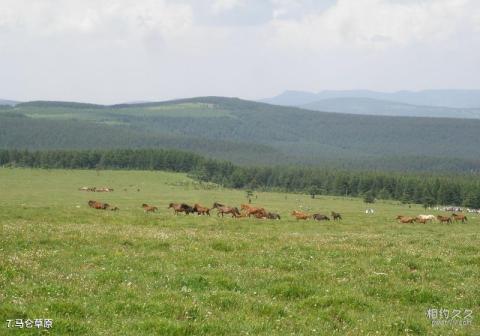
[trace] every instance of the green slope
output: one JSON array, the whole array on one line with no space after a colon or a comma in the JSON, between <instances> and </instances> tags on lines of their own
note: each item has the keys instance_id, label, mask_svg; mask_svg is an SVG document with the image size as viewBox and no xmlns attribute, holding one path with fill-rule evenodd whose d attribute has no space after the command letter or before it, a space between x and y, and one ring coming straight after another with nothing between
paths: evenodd
<instances>
[{"instance_id":1,"label":"green slope","mask_svg":"<svg viewBox=\"0 0 480 336\"><path fill-rule=\"evenodd\" d=\"M374 167L385 167L392 160L401 168L412 166L418 168L418 157L437 158L423 161L422 169L435 168L433 162L460 160L461 165L473 170L478 166L474 161L480 156L480 148L477 134L480 127L480 121L459 119L389 117L328 113L247 101L235 98L213 97L201 97L164 102L105 106L100 105L56 102L39 102L21 103L14 107L1 109L0 115L20 113L28 117L7 127L0 125L0 131L4 134L0 145L5 148L21 144L25 147L41 148L124 147L138 147L159 146L192 150L200 153L244 163L321 164L331 163L351 165L355 162L362 162L362 166ZM48 130L52 121L58 132L64 135L56 137ZM36 134L35 141L25 141L22 131L31 139L31 133ZM83 136L74 137L77 131ZM22 125L23 131L15 130ZM87 137L82 132L89 132Z\"/></svg>"},{"instance_id":2,"label":"green slope","mask_svg":"<svg viewBox=\"0 0 480 336\"><path fill-rule=\"evenodd\" d=\"M171 148L203 153L211 157L231 160L237 163L246 164L266 164L276 161L286 160L286 157L277 150L265 145L261 145L228 141L214 141L209 139L197 137L180 136L167 133L152 133L142 132L124 127L112 126L85 121L73 120L53 120L32 118L14 114L0 113L0 148L7 149L11 148L26 149L95 149L118 148Z\"/></svg>"}]
</instances>

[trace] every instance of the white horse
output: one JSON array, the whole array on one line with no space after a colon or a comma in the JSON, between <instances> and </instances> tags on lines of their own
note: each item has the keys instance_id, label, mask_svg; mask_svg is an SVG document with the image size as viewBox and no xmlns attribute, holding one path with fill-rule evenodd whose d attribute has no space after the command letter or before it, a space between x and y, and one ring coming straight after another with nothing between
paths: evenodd
<instances>
[{"instance_id":1,"label":"white horse","mask_svg":"<svg viewBox=\"0 0 480 336\"><path fill-rule=\"evenodd\" d=\"M427 220L436 221L436 217L433 215L419 215L416 217L423 220Z\"/></svg>"}]
</instances>

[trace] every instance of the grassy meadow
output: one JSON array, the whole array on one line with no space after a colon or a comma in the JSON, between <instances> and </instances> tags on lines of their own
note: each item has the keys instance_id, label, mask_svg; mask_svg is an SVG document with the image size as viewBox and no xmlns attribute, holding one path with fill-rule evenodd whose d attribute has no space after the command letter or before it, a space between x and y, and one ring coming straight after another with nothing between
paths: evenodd
<instances>
[{"instance_id":1,"label":"grassy meadow","mask_svg":"<svg viewBox=\"0 0 480 336\"><path fill-rule=\"evenodd\" d=\"M198 184L182 174L161 172L120 171L38 170L0 168L0 316L1 320L0 335L396 335L480 335L480 218L470 215L467 224L399 224L394 219L398 214L415 215L426 212L421 206L379 201L371 206L376 212L372 216L364 213L366 207L361 199L321 196L312 200L308 195L258 192L252 202L282 215L281 221L221 218L215 215L208 217L173 215L166 205L171 202L199 203L210 207L214 201L236 206L246 202L245 191L224 189L210 184ZM473 309L473 321L469 326L433 326L425 312L430 309ZM340 222L295 221L288 214L294 209L329 214L332 209L343 214L344 220ZM51 318L54 327L49 330L7 328L5 320L20 319ZM120 207L119 212L93 210L86 205L91 198ZM78 191L81 186L113 187L113 193L95 193ZM158 206L160 212L147 214L140 207L143 202Z\"/></svg>"}]
</instances>

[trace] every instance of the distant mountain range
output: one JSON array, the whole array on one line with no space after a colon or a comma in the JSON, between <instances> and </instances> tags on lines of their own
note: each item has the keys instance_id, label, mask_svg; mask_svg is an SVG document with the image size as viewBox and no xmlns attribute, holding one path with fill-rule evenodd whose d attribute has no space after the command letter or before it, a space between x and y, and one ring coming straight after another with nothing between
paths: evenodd
<instances>
[{"instance_id":1,"label":"distant mountain range","mask_svg":"<svg viewBox=\"0 0 480 336\"><path fill-rule=\"evenodd\" d=\"M266 103L287 106L294 106L316 110L343 113L375 115L406 116L440 117L461 118L480 118L480 90L427 90L414 92L410 91L401 91L389 93L364 90L348 90L344 91L322 91L318 93L299 91L287 91L275 97L261 100Z\"/></svg>"},{"instance_id":2,"label":"distant mountain range","mask_svg":"<svg viewBox=\"0 0 480 336\"><path fill-rule=\"evenodd\" d=\"M457 108L434 106L415 105L382 100L369 98L330 98L298 106L306 109L329 112L347 113L351 114L372 115L397 116L420 117L461 118L480 119L480 108Z\"/></svg>"},{"instance_id":3,"label":"distant mountain range","mask_svg":"<svg viewBox=\"0 0 480 336\"><path fill-rule=\"evenodd\" d=\"M20 102L11 100L0 99L0 105L6 105L11 106L15 105Z\"/></svg>"},{"instance_id":4,"label":"distant mountain range","mask_svg":"<svg viewBox=\"0 0 480 336\"><path fill-rule=\"evenodd\" d=\"M417 105L435 106L459 108L480 108L480 90L433 90L413 91L381 92L365 90L345 90L341 91L329 90L316 93L301 91L286 91L279 95L272 98L263 99L262 102L278 105L282 105L295 106L309 104L323 99L340 98L367 98L390 101L408 104Z\"/></svg>"}]
</instances>

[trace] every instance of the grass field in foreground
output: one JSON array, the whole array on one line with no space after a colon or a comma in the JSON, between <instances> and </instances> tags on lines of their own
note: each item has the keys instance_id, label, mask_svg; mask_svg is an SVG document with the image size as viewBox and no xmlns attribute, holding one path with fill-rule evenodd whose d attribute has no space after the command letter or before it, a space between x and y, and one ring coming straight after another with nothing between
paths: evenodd
<instances>
[{"instance_id":1,"label":"grass field in foreground","mask_svg":"<svg viewBox=\"0 0 480 336\"><path fill-rule=\"evenodd\" d=\"M53 320L52 335L480 335L480 289L480 218L470 216L468 224L397 224L393 218L399 214L417 214L426 212L419 206L407 206L392 202L376 202L374 215L364 214L365 204L359 199L327 197L310 198L306 195L258 192L254 202L282 215L281 221L188 216L174 216L166 207L170 201L198 202L210 206L215 201L238 206L245 201L245 192L219 188L207 189L188 179L185 175L161 172L0 169L0 316L1 320L0 335L39 334L31 329L6 328L6 319L49 318ZM473 320L470 326L433 326L426 314L427 309L473 310ZM290 211L301 207L320 213L342 212L343 222L297 222L288 216ZM90 199L105 201L119 207L119 212L92 210L85 203ZM116 190L111 193L90 193L78 191L81 186L109 186ZM143 203L158 205L160 212L146 215L139 206Z\"/></svg>"}]
</instances>

